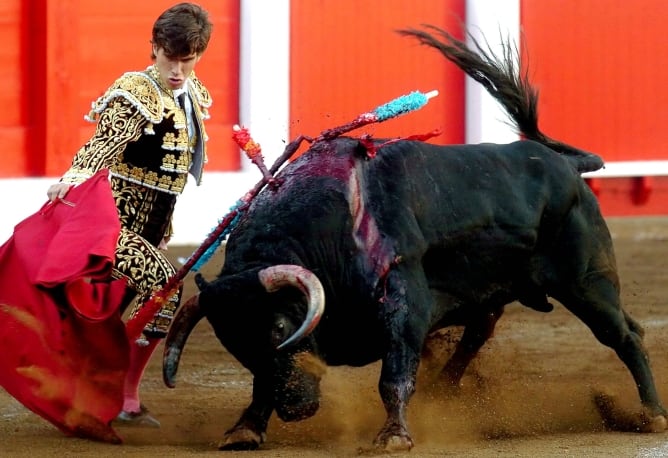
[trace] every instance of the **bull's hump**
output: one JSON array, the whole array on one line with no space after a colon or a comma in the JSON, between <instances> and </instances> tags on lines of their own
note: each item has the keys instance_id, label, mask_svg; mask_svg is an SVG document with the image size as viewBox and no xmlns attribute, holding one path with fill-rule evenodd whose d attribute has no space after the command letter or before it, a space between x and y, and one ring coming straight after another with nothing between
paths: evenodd
<instances>
[{"instance_id":1,"label":"bull's hump","mask_svg":"<svg viewBox=\"0 0 668 458\"><path fill-rule=\"evenodd\" d=\"M354 157L351 155L341 155L326 151L312 151L310 150L289 166L285 168L281 177L285 185L290 186L300 186L301 181L308 177L326 177L338 180L342 183L346 183L351 172L354 167Z\"/></svg>"}]
</instances>

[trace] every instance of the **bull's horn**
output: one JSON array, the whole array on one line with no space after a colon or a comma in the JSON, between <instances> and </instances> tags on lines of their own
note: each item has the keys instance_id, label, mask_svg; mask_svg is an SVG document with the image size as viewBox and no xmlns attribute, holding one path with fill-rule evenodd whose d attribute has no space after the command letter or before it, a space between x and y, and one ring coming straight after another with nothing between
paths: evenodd
<instances>
[{"instance_id":1,"label":"bull's horn","mask_svg":"<svg viewBox=\"0 0 668 458\"><path fill-rule=\"evenodd\" d=\"M191 332L200 320L205 316L199 304L199 293L189 299L179 310L174 318L166 338L163 357L163 380L166 386L173 389L175 386L175 378L183 348Z\"/></svg>"},{"instance_id":2,"label":"bull's horn","mask_svg":"<svg viewBox=\"0 0 668 458\"><path fill-rule=\"evenodd\" d=\"M293 286L301 290L306 296L308 303L308 309L304 321L298 330L291 336L277 347L279 349L296 342L311 333L320 320L324 311L325 303L324 291L321 283L317 277L310 271L298 265L276 265L261 270L258 274L260 281L268 292L273 292L284 286Z\"/></svg>"}]
</instances>

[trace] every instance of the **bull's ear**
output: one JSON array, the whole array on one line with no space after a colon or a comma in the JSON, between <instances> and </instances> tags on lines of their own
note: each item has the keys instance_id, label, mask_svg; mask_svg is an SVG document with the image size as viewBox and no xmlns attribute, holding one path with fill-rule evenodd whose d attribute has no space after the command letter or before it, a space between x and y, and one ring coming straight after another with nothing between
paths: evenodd
<instances>
[{"instance_id":1,"label":"bull's ear","mask_svg":"<svg viewBox=\"0 0 668 458\"><path fill-rule=\"evenodd\" d=\"M200 291L204 288L210 283L206 281L201 273L197 273L195 276L194 280L196 285Z\"/></svg>"},{"instance_id":2,"label":"bull's ear","mask_svg":"<svg viewBox=\"0 0 668 458\"><path fill-rule=\"evenodd\" d=\"M258 272L261 268L253 268L248 270L233 274L222 273L209 283L199 274L196 275L195 280L200 290L200 301L205 308L210 304L236 304L240 299L243 303L255 300L259 297L266 295L265 289L258 278Z\"/></svg>"}]
</instances>

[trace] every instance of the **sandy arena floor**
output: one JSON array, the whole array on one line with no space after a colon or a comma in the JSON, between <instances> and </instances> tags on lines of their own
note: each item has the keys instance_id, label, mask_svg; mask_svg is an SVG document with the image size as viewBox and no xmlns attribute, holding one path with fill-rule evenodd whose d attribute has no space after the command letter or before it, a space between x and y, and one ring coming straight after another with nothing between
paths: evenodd
<instances>
[{"instance_id":1,"label":"sandy arena floor","mask_svg":"<svg viewBox=\"0 0 668 458\"><path fill-rule=\"evenodd\" d=\"M591 398L592 390L602 389L617 396L620 403L633 409L639 406L633 380L612 351L599 344L585 326L560 306L547 315L512 304L500 321L495 334L465 376L462 395L448 399L433 394L426 384L421 385L409 408L409 423L416 445L412 452L393 456L542 457L668 457L668 433L643 435L605 431ZM329 368L323 381L322 409L310 420L288 424L272 418L267 441L258 452L218 452L217 443L250 400L250 375L226 353L215 338L207 322L200 323L191 336L182 359L176 389L166 389L161 380L161 350L152 362L142 388L145 402L162 423L160 430L117 428L125 444L116 446L65 437L46 421L28 411L4 392L0 394L0 457L105 457L109 456L156 457L224 456L229 457L325 457L366 455L385 415L376 389L379 365L375 364L364 368ZM663 401L668 405L668 298L668 218L616 219L608 221L614 238L625 307L646 329L645 339ZM209 279L219 270L220 259L214 258L202 271ZM190 255L195 247L179 247L168 251L173 258ZM195 291L191 278L186 279L186 298Z\"/></svg>"}]
</instances>

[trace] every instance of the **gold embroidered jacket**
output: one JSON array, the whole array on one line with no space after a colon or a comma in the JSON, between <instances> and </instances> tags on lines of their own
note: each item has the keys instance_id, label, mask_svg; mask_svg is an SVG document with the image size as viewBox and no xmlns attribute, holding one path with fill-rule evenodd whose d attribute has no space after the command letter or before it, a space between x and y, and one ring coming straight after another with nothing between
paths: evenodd
<instances>
[{"instance_id":1,"label":"gold embroidered jacket","mask_svg":"<svg viewBox=\"0 0 668 458\"><path fill-rule=\"evenodd\" d=\"M200 185L203 165L206 161L205 143L208 139L202 121L209 118L208 109L212 102L209 92L193 73L185 83L190 97L196 132L188 134L185 110L178 106L172 91L161 86L156 68L152 66L143 72L128 72L123 75L99 98L92 105L92 109L86 119L98 123L93 137L77 152L69 169L62 177L61 182L76 184L81 183L103 168L109 168L110 174L154 189L172 194L179 194L183 191L189 171Z\"/></svg>"}]
</instances>

